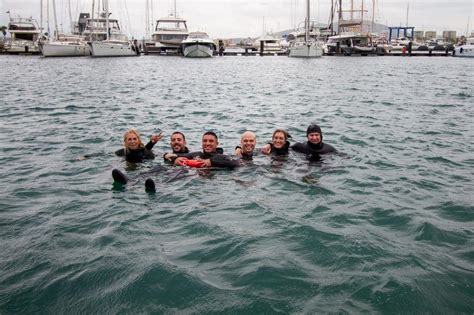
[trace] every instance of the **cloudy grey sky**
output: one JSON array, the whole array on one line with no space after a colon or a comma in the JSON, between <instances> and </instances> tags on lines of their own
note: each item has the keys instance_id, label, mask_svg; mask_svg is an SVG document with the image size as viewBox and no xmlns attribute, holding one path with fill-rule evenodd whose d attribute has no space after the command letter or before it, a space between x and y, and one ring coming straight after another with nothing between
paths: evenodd
<instances>
[{"instance_id":1,"label":"cloudy grey sky","mask_svg":"<svg viewBox=\"0 0 474 315\"><path fill-rule=\"evenodd\" d=\"M177 0L177 9L178 15L187 19L189 30L194 31L198 30L208 32L212 38L242 37L255 37L261 34L265 25L266 31L277 31L291 28L296 24L304 19L304 10L305 0ZM444 30L454 30L461 34L465 34L470 20L469 32L473 30L474 20L474 0L376 0L375 18L376 22L392 26L406 25L407 7L409 5L408 23L417 30L434 30L440 32ZM109 0L112 15L119 19L128 34L140 38L145 34L145 14L146 0ZM10 11L12 15L17 16L40 18L40 0L0 0L0 25L8 25L8 16L5 12ZM328 22L331 0L311 0L312 19L324 23ZM153 2L154 9L153 14L154 19L167 15L172 12L174 5L174 0L148 0ZM56 0L59 23L63 25L64 30L68 29L69 21L67 6L68 0ZM73 18L77 19L79 12L90 12L92 0L70 0L72 5ZM371 14L372 10L372 0L365 0L364 4ZM353 0L360 4L362 0ZM350 0L344 0L348 4Z\"/></svg>"}]
</instances>

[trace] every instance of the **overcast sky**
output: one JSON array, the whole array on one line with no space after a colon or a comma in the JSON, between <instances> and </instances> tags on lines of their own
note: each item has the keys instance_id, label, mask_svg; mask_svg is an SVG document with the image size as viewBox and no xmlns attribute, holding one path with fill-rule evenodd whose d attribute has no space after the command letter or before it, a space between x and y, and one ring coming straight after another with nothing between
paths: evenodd
<instances>
[{"instance_id":1,"label":"overcast sky","mask_svg":"<svg viewBox=\"0 0 474 315\"><path fill-rule=\"evenodd\" d=\"M267 32L284 30L292 28L300 22L304 20L305 0L177 0L177 11L179 16L187 19L189 31L207 31L212 38L247 37L255 37L262 34L264 27ZM375 21L390 26L406 26L408 6L408 24L418 30L434 30L440 33L444 30L456 30L458 35L465 34L469 24L469 32L471 32L474 24L474 0L376 0ZM112 16L120 20L125 31L130 35L140 38L145 35L145 16L146 0L109 0ZM0 25L8 25L8 16L5 12L10 11L12 16L33 17L40 20L40 0L0 0ZM312 19L322 23L328 23L331 0L311 0ZM174 0L148 0L153 2L153 16L154 20L172 13L174 6ZM69 29L68 0L56 0L58 19L64 30ZM71 0L73 19L77 19L79 12L90 12L92 0ZM372 0L365 0L364 5L369 11L370 17L372 13ZM344 0L348 8L350 0ZM360 6L361 0L353 0Z\"/></svg>"}]
</instances>

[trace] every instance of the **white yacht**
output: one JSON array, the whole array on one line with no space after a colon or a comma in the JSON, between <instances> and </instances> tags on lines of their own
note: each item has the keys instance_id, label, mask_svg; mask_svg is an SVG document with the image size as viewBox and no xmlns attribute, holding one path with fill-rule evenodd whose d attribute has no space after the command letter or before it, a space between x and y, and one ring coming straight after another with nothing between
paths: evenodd
<instances>
[{"instance_id":1,"label":"white yacht","mask_svg":"<svg viewBox=\"0 0 474 315\"><path fill-rule=\"evenodd\" d=\"M89 19L84 34L90 41L89 43L91 51L91 55L94 57L109 57L132 56L137 56L141 54L137 45L131 43L126 35L121 30L118 20L109 18L108 5L108 1L107 4L105 13L101 14L100 18L94 19Z\"/></svg>"},{"instance_id":2,"label":"white yacht","mask_svg":"<svg viewBox=\"0 0 474 315\"><path fill-rule=\"evenodd\" d=\"M181 42L187 38L189 34L187 27L186 20L172 15L167 17L161 18L156 21L156 25L154 33L152 35L152 40L146 43L146 49L148 53L173 54L177 54L180 52Z\"/></svg>"},{"instance_id":3,"label":"white yacht","mask_svg":"<svg viewBox=\"0 0 474 315\"><path fill-rule=\"evenodd\" d=\"M253 44L253 50L255 50L260 51L262 43L263 43L263 50L264 52L273 53L277 53L285 51L282 48L280 39L271 34L265 34L255 40Z\"/></svg>"},{"instance_id":4,"label":"white yacht","mask_svg":"<svg viewBox=\"0 0 474 315\"><path fill-rule=\"evenodd\" d=\"M466 44L459 46L454 49L453 56L458 57L474 57L474 37L470 37L466 39Z\"/></svg>"},{"instance_id":5,"label":"white yacht","mask_svg":"<svg viewBox=\"0 0 474 315\"><path fill-rule=\"evenodd\" d=\"M187 39L183 40L181 44L182 48L183 54L186 57L202 58L203 57L212 57L215 50L216 50L216 46L212 39L210 39L207 33L203 32L191 32Z\"/></svg>"},{"instance_id":6,"label":"white yacht","mask_svg":"<svg viewBox=\"0 0 474 315\"><path fill-rule=\"evenodd\" d=\"M22 53L27 53L36 54L40 52L39 49L38 42L41 31L36 20L31 18L14 18L10 17L10 19L7 30L11 37L7 39L4 44L4 49L6 52L15 54Z\"/></svg>"},{"instance_id":7,"label":"white yacht","mask_svg":"<svg viewBox=\"0 0 474 315\"><path fill-rule=\"evenodd\" d=\"M310 0L306 0L306 12L305 27L304 31L297 32L296 37L291 43L289 49L289 57L297 57L308 58L321 57L323 53L323 48L321 43L314 37L310 37Z\"/></svg>"}]
</instances>

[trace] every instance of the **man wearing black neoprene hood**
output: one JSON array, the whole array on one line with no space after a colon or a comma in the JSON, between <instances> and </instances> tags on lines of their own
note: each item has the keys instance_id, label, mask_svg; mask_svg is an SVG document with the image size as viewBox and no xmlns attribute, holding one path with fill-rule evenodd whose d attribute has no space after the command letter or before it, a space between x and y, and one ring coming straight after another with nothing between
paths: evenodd
<instances>
[{"instance_id":1,"label":"man wearing black neoprene hood","mask_svg":"<svg viewBox=\"0 0 474 315\"><path fill-rule=\"evenodd\" d=\"M338 151L332 146L323 142L323 137L321 129L317 124L311 124L307 129L307 138L309 140L305 143L296 143L290 147L297 152L303 153L309 156L317 157L322 154L334 153Z\"/></svg>"}]
</instances>

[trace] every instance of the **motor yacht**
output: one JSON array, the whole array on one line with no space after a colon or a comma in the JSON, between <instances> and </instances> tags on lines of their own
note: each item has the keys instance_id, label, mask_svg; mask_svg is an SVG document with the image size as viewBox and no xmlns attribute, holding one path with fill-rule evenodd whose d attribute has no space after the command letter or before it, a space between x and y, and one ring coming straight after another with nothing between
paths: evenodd
<instances>
[{"instance_id":1,"label":"motor yacht","mask_svg":"<svg viewBox=\"0 0 474 315\"><path fill-rule=\"evenodd\" d=\"M462 45L458 46L454 49L453 56L458 57L474 57L474 37L470 37L466 39L466 43Z\"/></svg>"},{"instance_id":2,"label":"motor yacht","mask_svg":"<svg viewBox=\"0 0 474 315\"><path fill-rule=\"evenodd\" d=\"M156 23L155 31L152 35L152 39L146 43L146 50L148 53L171 54L177 54L181 52L181 43L188 37L189 33L187 27L186 20L172 15L158 19Z\"/></svg>"},{"instance_id":3,"label":"motor yacht","mask_svg":"<svg viewBox=\"0 0 474 315\"><path fill-rule=\"evenodd\" d=\"M212 57L216 48L216 46L212 39L210 39L207 33L203 32L191 32L187 38L181 42L183 54L186 57L200 58L205 57Z\"/></svg>"},{"instance_id":4,"label":"motor yacht","mask_svg":"<svg viewBox=\"0 0 474 315\"><path fill-rule=\"evenodd\" d=\"M24 53L37 54L40 52L38 44L39 37L41 32L39 28L38 24L36 20L32 18L23 18L19 17L15 18L10 17L10 19L7 30L11 37L5 40L4 46L4 50L9 53L15 54Z\"/></svg>"}]
</instances>

